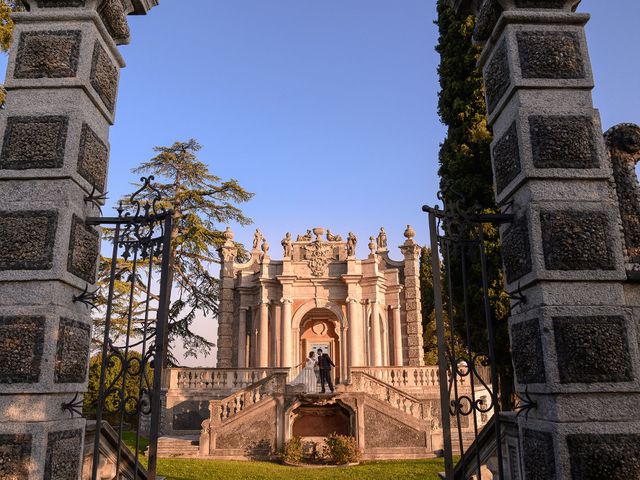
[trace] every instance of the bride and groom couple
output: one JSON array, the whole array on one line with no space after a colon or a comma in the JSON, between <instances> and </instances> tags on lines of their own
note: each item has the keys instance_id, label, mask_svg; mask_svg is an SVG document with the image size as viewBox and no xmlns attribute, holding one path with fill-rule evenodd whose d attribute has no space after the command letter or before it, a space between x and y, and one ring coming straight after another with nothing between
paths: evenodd
<instances>
[{"instance_id":1,"label":"bride and groom couple","mask_svg":"<svg viewBox=\"0 0 640 480\"><path fill-rule=\"evenodd\" d=\"M298 366L305 365L299 374L291 383L294 385L299 384L304 385L305 393L317 393L318 389L318 383L322 384L320 393L325 393L325 384L328 384L330 391L334 393L334 386L331 377L331 370L335 365L327 353L323 353L322 349L318 349L316 359L316 353L311 351L305 361ZM316 366L319 373L316 376Z\"/></svg>"}]
</instances>

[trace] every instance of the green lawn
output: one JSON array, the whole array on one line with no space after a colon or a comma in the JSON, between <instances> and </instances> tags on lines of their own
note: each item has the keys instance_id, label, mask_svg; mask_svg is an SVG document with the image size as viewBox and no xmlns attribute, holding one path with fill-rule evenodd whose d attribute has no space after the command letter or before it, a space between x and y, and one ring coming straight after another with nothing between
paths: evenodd
<instances>
[{"instance_id":1,"label":"green lawn","mask_svg":"<svg viewBox=\"0 0 640 480\"><path fill-rule=\"evenodd\" d=\"M443 459L408 461L367 462L354 467L310 468L285 466L276 463L252 461L248 462L190 459L175 459L158 459L158 474L171 480L307 480L318 478L325 480L382 480L391 479L414 480L435 480L439 478L437 473L444 470ZM136 439L132 432L124 432L123 437L125 444L132 448ZM141 439L142 452L146 449L147 443L146 439ZM141 464L146 465L146 457L141 456Z\"/></svg>"},{"instance_id":2,"label":"green lawn","mask_svg":"<svg viewBox=\"0 0 640 480\"><path fill-rule=\"evenodd\" d=\"M306 480L317 478L342 480L358 480L394 479L411 480L415 479L434 480L438 479L437 472L443 471L443 464L442 459L410 461L371 462L352 467L340 468L314 468L290 467L268 462L242 462L190 459L159 459L158 464L158 475L167 476L167 480Z\"/></svg>"}]
</instances>

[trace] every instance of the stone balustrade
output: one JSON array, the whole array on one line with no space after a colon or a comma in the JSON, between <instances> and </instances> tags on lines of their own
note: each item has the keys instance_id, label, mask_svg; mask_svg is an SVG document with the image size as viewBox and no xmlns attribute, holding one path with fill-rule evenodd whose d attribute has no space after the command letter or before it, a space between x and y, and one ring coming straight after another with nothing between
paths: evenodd
<instances>
[{"instance_id":1,"label":"stone balustrade","mask_svg":"<svg viewBox=\"0 0 640 480\"><path fill-rule=\"evenodd\" d=\"M210 419L213 424L223 423L243 411L275 393L284 393L288 371L282 372L275 372L262 380L252 385L230 395L222 400L210 400Z\"/></svg>"},{"instance_id":2,"label":"stone balustrade","mask_svg":"<svg viewBox=\"0 0 640 480\"><path fill-rule=\"evenodd\" d=\"M243 369L231 368L174 368L168 370L167 375L168 382L166 386L168 390L210 391L228 391L241 390L274 374L279 373L287 375L290 372L288 368L283 369L273 368L247 368Z\"/></svg>"},{"instance_id":3,"label":"stone balustrade","mask_svg":"<svg viewBox=\"0 0 640 480\"><path fill-rule=\"evenodd\" d=\"M276 373L286 374L289 382L300 372L301 367L286 368L174 368L167 371L166 389L170 391L200 391L229 392L241 390ZM439 387L438 372L438 366L428 366L416 367L405 366L401 367L351 367L352 376L357 373L364 373L382 382L405 392L416 394L423 393L427 394L437 392ZM484 380L486 384L490 386L490 375L485 367L479 367L475 370ZM458 377L458 388L470 387L470 378L466 377ZM483 387L474 374L476 389Z\"/></svg>"},{"instance_id":4,"label":"stone balustrade","mask_svg":"<svg viewBox=\"0 0 640 480\"><path fill-rule=\"evenodd\" d=\"M363 371L356 371L356 369L352 369L352 383L350 387L354 392L363 392L375 397L379 400L388 404L394 408L414 417L420 420L430 418L431 414L430 409L426 408L424 402L381 380Z\"/></svg>"},{"instance_id":5,"label":"stone balustrade","mask_svg":"<svg viewBox=\"0 0 640 480\"><path fill-rule=\"evenodd\" d=\"M430 388L437 389L439 385L438 376L438 366L408 367L353 367L351 370L353 376L356 373L364 373L398 389L404 390L408 388L419 388L417 389Z\"/></svg>"},{"instance_id":6,"label":"stone balustrade","mask_svg":"<svg viewBox=\"0 0 640 480\"><path fill-rule=\"evenodd\" d=\"M355 372L361 372L371 376L387 384L404 391L414 392L421 391L435 391L439 389L438 366L425 366L419 367L404 366L400 367L355 367L351 369L352 374ZM483 387L480 378L489 387L491 383L491 379L489 367L479 366L475 368L474 379L474 384L476 389ZM465 376L458 375L458 388L470 387L470 374Z\"/></svg>"}]
</instances>

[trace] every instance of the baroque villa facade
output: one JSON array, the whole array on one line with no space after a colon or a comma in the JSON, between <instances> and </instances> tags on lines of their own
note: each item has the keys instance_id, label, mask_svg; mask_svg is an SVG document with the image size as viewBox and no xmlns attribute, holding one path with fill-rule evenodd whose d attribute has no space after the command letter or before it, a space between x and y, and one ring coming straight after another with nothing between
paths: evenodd
<instances>
[{"instance_id":1,"label":"baroque villa facade","mask_svg":"<svg viewBox=\"0 0 640 480\"><path fill-rule=\"evenodd\" d=\"M249 261L237 264L237 248L229 228L225 233L226 242L221 249L221 298L219 316L217 369L190 368L170 369L165 378L163 436L160 440L160 454L244 458L267 457L294 435L316 441L333 432L355 436L365 458L415 458L432 456L441 446L439 385L436 366L424 366L419 274L420 247L414 241L415 231L409 225L404 233L406 240L400 247L402 260L391 260L384 229L367 243L370 253L366 259L355 258L357 238L350 232L346 239L318 227L294 238L288 233L281 243L284 254L282 260L272 260L268 241L256 230ZM298 386L290 384L308 353L319 348L329 353L335 364L334 377L336 391L334 395L306 394Z\"/></svg>"},{"instance_id":2,"label":"baroque villa facade","mask_svg":"<svg viewBox=\"0 0 640 480\"><path fill-rule=\"evenodd\" d=\"M323 347L323 351L329 351L336 364L336 378L346 381L350 367L422 365L422 330L420 310L419 271L419 248L413 240L414 232L409 227L406 233L407 241L401 248L403 261L390 260L386 244L386 235L382 231L377 240L371 239L369 257L363 261L355 257L355 238L351 233L347 241L328 232L328 240L322 239L323 229L316 229L293 240L289 234L283 241L284 259L276 261L270 258L268 243L257 230L250 260L242 264L233 263L237 252L231 240L222 248L222 288L218 345L218 367L291 367L302 363L309 351Z\"/></svg>"}]
</instances>

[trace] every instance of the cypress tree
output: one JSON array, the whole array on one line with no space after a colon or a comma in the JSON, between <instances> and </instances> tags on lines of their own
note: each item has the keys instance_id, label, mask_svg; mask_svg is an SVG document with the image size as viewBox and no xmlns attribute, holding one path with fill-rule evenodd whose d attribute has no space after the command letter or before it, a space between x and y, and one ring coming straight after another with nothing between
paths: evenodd
<instances>
[{"instance_id":1,"label":"cypress tree","mask_svg":"<svg viewBox=\"0 0 640 480\"><path fill-rule=\"evenodd\" d=\"M494 197L490 150L492 134L487 124L482 72L476 67L481 49L471 42L476 18L472 15L457 16L446 0L438 0L437 6L438 16L439 40L436 50L440 55L439 74L440 86L438 110L441 121L447 128L447 135L440 147L439 158L440 185L444 201L450 204L456 203L459 208L487 213L499 212ZM451 258L444 256L445 269L454 287L445 300L454 303L452 323L456 334L464 345L464 350L470 349L473 354L487 355L488 335L484 313L479 249L465 248L467 272L468 322L470 329L466 328L462 303L462 250L451 251ZM513 381L508 339L507 320L509 312L509 302L504 287L498 228L485 224L484 229L491 314L493 318L496 354L500 380L503 408L509 408ZM445 220L443 227L446 233L452 233L455 227ZM465 236L477 236L477 231L466 230Z\"/></svg>"}]
</instances>

